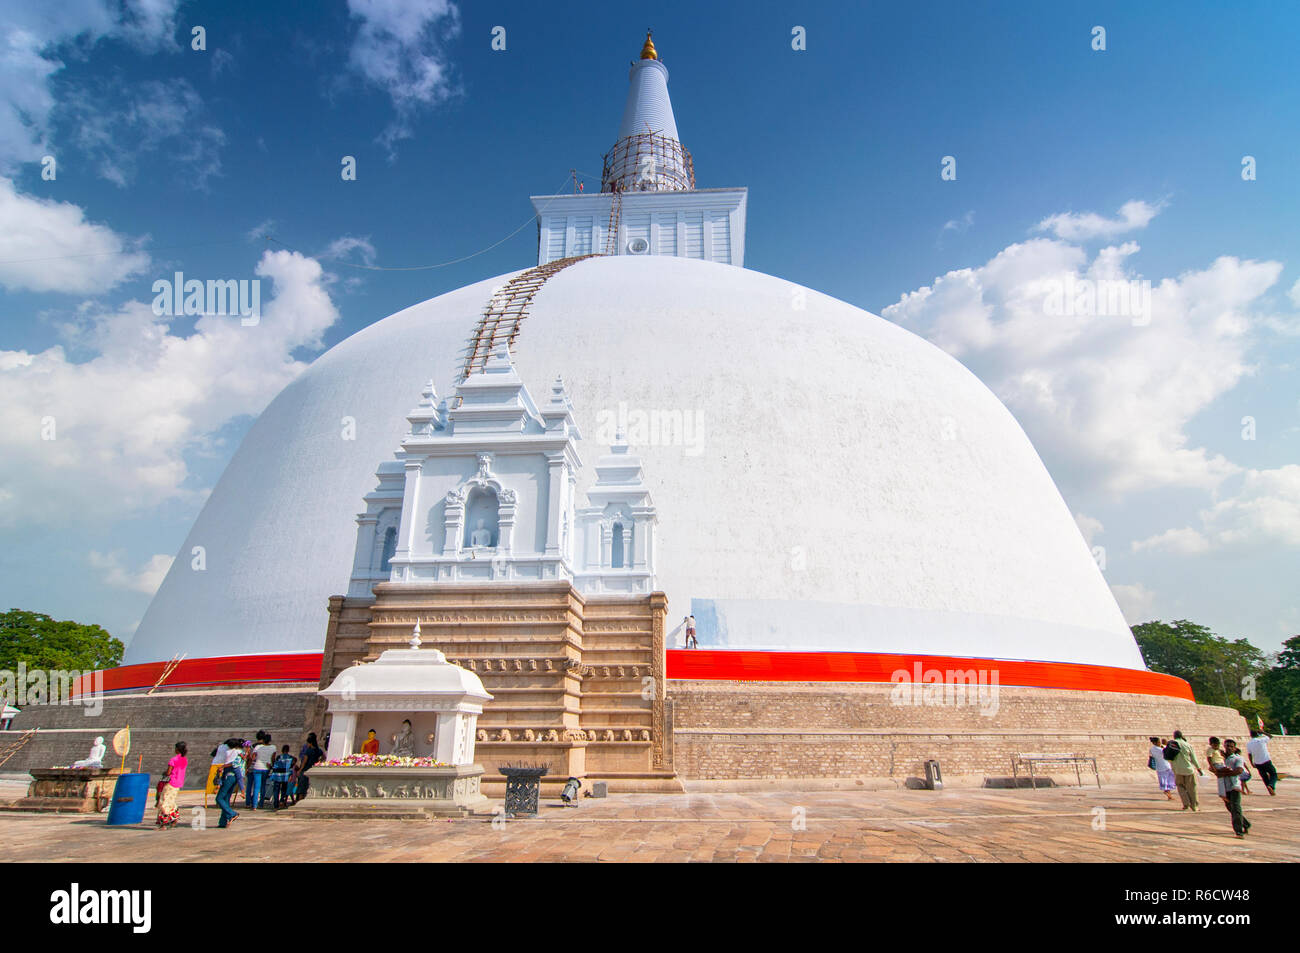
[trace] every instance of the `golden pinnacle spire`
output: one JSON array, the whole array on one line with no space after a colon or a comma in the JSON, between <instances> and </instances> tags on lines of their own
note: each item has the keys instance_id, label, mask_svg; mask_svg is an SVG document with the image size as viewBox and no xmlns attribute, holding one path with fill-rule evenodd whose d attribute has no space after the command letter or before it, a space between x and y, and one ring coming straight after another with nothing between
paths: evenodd
<instances>
[{"instance_id":1,"label":"golden pinnacle spire","mask_svg":"<svg viewBox=\"0 0 1300 953\"><path fill-rule=\"evenodd\" d=\"M652 30L648 29L646 39L640 54L640 59L644 60L648 59L653 60L658 60L658 55L652 40Z\"/></svg>"}]
</instances>

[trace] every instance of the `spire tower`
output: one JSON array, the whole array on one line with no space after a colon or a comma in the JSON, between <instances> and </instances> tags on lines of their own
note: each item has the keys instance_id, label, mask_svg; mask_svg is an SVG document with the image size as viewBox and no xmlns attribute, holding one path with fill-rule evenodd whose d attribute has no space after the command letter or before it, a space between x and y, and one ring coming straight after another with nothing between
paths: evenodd
<instances>
[{"instance_id":1,"label":"spire tower","mask_svg":"<svg viewBox=\"0 0 1300 953\"><path fill-rule=\"evenodd\" d=\"M638 59L631 65L628 93L616 143L604 157L601 192L531 197L538 223L538 266L590 255L620 256L624 255L681 257L743 267L747 192L744 188L696 188L692 156L681 143L668 90L668 73L651 34L648 30Z\"/></svg>"},{"instance_id":2,"label":"spire tower","mask_svg":"<svg viewBox=\"0 0 1300 953\"><path fill-rule=\"evenodd\" d=\"M687 191L695 189L695 181L692 157L680 141L668 91L668 70L663 64L653 43L652 32L648 30L639 59L630 68L628 95L616 143L605 156L602 174L602 192L663 191Z\"/></svg>"}]
</instances>

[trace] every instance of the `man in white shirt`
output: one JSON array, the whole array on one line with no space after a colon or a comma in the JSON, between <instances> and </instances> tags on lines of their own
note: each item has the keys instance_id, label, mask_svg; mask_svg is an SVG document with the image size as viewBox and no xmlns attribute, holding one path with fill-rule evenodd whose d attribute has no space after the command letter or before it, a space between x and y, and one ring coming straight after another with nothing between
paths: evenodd
<instances>
[{"instance_id":1,"label":"man in white shirt","mask_svg":"<svg viewBox=\"0 0 1300 953\"><path fill-rule=\"evenodd\" d=\"M1258 730L1251 730L1251 739L1247 745L1247 753L1251 764L1255 768L1271 796L1275 795L1275 788L1278 776L1276 768L1272 762L1268 747L1269 736Z\"/></svg>"},{"instance_id":2,"label":"man in white shirt","mask_svg":"<svg viewBox=\"0 0 1300 953\"><path fill-rule=\"evenodd\" d=\"M247 787L247 806L251 811L262 807L267 793L267 778L273 761L277 753L269 735L264 732L259 732L259 742L253 749L253 763Z\"/></svg>"},{"instance_id":3,"label":"man in white shirt","mask_svg":"<svg viewBox=\"0 0 1300 953\"><path fill-rule=\"evenodd\" d=\"M1245 773L1245 762L1232 739L1226 739L1223 743L1224 760L1212 766L1212 772L1218 776L1219 794L1224 800L1230 814L1235 835L1242 839L1249 831L1252 825L1245 817L1242 805L1242 789L1241 775Z\"/></svg>"}]
</instances>

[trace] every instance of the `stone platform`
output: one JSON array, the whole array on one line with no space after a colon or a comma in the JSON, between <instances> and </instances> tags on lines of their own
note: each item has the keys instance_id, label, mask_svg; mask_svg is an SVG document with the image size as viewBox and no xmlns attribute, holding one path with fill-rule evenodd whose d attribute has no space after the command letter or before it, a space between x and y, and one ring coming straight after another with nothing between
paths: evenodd
<instances>
[{"instance_id":1,"label":"stone platform","mask_svg":"<svg viewBox=\"0 0 1300 953\"><path fill-rule=\"evenodd\" d=\"M1156 862L1228 863L1249 862L1293 863L1300 859L1300 782L1283 781L1275 798L1258 792L1245 799L1245 812L1254 825L1249 838L1235 839L1228 816L1207 782L1200 784L1202 811L1194 814L1165 799L1150 778L1142 785L1027 790L949 789L940 792L907 790L815 792L796 790L743 794L696 791L673 795L616 795L564 809L555 799L543 799L536 818L509 820L483 816L379 824L360 819L300 819L300 805L280 811L241 811L239 823L224 831L215 828L216 811L206 810L207 827L193 825L203 797L187 792L181 798L182 824L164 833L148 824L111 827L83 816L0 814L0 836L7 860L21 862L230 862L232 858L255 858L259 863L562 862L1035 862L1145 864Z\"/></svg>"},{"instance_id":2,"label":"stone platform","mask_svg":"<svg viewBox=\"0 0 1300 953\"><path fill-rule=\"evenodd\" d=\"M382 768L351 766L317 766L310 771L311 784L306 799L294 808L297 815L312 817L384 817L459 816L491 811L491 802L480 791L483 766L474 764L444 767L418 768Z\"/></svg>"},{"instance_id":3,"label":"stone platform","mask_svg":"<svg viewBox=\"0 0 1300 953\"><path fill-rule=\"evenodd\" d=\"M0 803L0 810L52 813L99 813L108 809L117 779L122 772L116 768L35 768L30 771L32 779L25 797L12 801Z\"/></svg>"}]
</instances>

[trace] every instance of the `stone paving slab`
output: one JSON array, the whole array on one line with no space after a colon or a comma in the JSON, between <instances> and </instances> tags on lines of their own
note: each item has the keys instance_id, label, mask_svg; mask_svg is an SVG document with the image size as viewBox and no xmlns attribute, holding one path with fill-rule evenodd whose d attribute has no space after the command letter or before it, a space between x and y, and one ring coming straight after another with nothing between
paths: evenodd
<instances>
[{"instance_id":1,"label":"stone paving slab","mask_svg":"<svg viewBox=\"0 0 1300 953\"><path fill-rule=\"evenodd\" d=\"M158 832L149 825L108 828L102 817L8 813L0 815L4 860L48 862L250 861L383 862L453 861L470 862L937 862L941 863L1054 862L1294 862L1300 859L1300 785L1284 785L1276 798L1261 791L1244 799L1253 830L1243 841L1234 837L1226 810L1208 785L1202 785L1201 812L1185 812L1145 785L1017 790L773 792L616 795L567 808L545 800L538 818L507 821L499 817L416 820L308 819L294 812L244 811L228 831L215 828L216 808L206 810L207 829L187 826L204 801L200 792L185 792L180 799L185 826Z\"/></svg>"}]
</instances>

